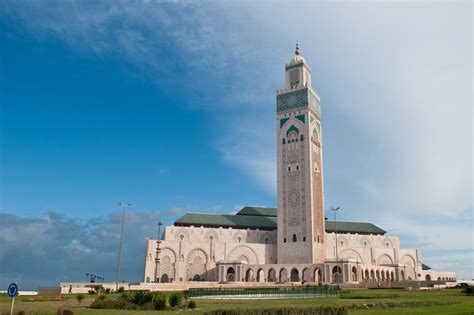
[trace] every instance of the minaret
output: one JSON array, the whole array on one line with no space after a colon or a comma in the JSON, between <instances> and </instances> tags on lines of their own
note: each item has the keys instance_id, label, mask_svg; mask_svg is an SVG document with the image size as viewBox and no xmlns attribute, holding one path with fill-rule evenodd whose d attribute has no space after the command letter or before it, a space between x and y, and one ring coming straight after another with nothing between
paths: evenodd
<instances>
[{"instance_id":1,"label":"minaret","mask_svg":"<svg viewBox=\"0 0 474 315\"><path fill-rule=\"evenodd\" d=\"M278 216L278 263L323 263L325 255L324 239L325 231L324 209L320 109L320 98L311 85L311 70L303 57L297 44L294 56L285 67L286 84L284 89L277 92L277 120L276 124L277 132Z\"/></svg>"}]
</instances>

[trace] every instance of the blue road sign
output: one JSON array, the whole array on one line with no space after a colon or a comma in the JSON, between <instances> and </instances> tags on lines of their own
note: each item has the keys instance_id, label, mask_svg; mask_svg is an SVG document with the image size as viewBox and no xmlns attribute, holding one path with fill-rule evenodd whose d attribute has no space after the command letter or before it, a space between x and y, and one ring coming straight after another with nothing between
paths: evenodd
<instances>
[{"instance_id":1,"label":"blue road sign","mask_svg":"<svg viewBox=\"0 0 474 315\"><path fill-rule=\"evenodd\" d=\"M13 298L14 297L18 294L18 287L16 283L11 283L8 287L8 288L7 292L9 297Z\"/></svg>"}]
</instances>

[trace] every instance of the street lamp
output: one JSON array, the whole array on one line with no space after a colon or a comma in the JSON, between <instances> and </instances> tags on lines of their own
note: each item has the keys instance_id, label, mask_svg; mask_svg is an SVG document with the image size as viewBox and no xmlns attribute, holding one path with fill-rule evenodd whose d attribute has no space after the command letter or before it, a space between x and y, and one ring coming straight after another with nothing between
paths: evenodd
<instances>
[{"instance_id":1,"label":"street lamp","mask_svg":"<svg viewBox=\"0 0 474 315\"><path fill-rule=\"evenodd\" d=\"M163 225L161 221L158 224L158 230L157 241L156 256L155 260L156 264L155 271L155 282L160 282L158 278L158 271L160 259L159 258L160 248L160 244L161 226Z\"/></svg>"},{"instance_id":2,"label":"street lamp","mask_svg":"<svg viewBox=\"0 0 474 315\"><path fill-rule=\"evenodd\" d=\"M122 207L122 220L121 229L120 240L119 251L117 267L116 282L116 291L118 290L118 286L120 274L120 269L121 257L123 238L124 223L125 215L125 210L126 208L131 206L131 204L129 203L120 202L119 205L120 206Z\"/></svg>"},{"instance_id":3,"label":"street lamp","mask_svg":"<svg viewBox=\"0 0 474 315\"><path fill-rule=\"evenodd\" d=\"M336 213L339 209L340 211L340 207L334 208L335 207L331 207L331 209L334 213L335 231L335 237L336 247L335 245L336 253L336 264L337 270L339 267L338 249L337 230L337 218ZM342 267L340 273L338 269L338 277L336 277L337 285L339 285L339 276L340 278L342 271Z\"/></svg>"}]
</instances>

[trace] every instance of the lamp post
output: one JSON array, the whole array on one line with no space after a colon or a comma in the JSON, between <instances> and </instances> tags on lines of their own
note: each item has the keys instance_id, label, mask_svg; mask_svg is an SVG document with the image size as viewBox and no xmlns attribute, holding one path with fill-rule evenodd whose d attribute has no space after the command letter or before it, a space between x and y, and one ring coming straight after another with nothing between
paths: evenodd
<instances>
[{"instance_id":1,"label":"lamp post","mask_svg":"<svg viewBox=\"0 0 474 315\"><path fill-rule=\"evenodd\" d=\"M158 273L160 258L159 260L160 246L160 239L162 222L160 221L158 224L158 230L157 241L156 256L155 260L156 264L155 271L155 282L160 282L158 278Z\"/></svg>"},{"instance_id":2,"label":"lamp post","mask_svg":"<svg viewBox=\"0 0 474 315\"><path fill-rule=\"evenodd\" d=\"M336 260L336 264L337 270L339 267L338 248L337 231L337 218L336 213L339 209L340 211L340 207L334 208L335 207L331 207L331 209L334 213L335 231L335 240ZM339 284L339 279L341 275L342 271L342 268L340 273L338 269L338 277L336 278L337 284L338 286Z\"/></svg>"},{"instance_id":3,"label":"lamp post","mask_svg":"<svg viewBox=\"0 0 474 315\"><path fill-rule=\"evenodd\" d=\"M116 286L115 290L117 291L118 290L118 286L120 274L121 254L122 250L123 236L124 226L125 212L126 208L131 206L131 204L129 203L120 202L119 205L120 206L122 207L122 220L121 229L120 240L119 251L117 267L116 282Z\"/></svg>"}]
</instances>

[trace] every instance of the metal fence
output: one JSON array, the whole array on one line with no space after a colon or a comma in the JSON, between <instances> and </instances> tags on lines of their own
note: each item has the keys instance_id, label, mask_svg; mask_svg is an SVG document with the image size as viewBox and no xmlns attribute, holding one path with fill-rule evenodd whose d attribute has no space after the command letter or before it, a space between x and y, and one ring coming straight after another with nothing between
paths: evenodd
<instances>
[{"instance_id":1,"label":"metal fence","mask_svg":"<svg viewBox=\"0 0 474 315\"><path fill-rule=\"evenodd\" d=\"M321 297L334 296L338 294L338 288L335 286L329 286L326 285L322 286L311 286L289 287L254 288L201 288L189 289L190 297L195 298L218 299L262 299L291 298L304 298Z\"/></svg>"}]
</instances>

